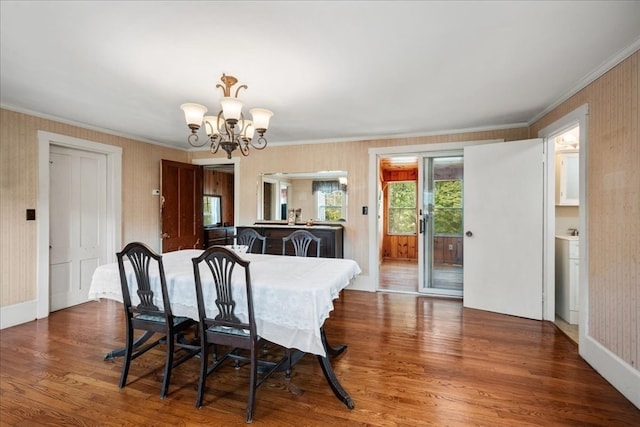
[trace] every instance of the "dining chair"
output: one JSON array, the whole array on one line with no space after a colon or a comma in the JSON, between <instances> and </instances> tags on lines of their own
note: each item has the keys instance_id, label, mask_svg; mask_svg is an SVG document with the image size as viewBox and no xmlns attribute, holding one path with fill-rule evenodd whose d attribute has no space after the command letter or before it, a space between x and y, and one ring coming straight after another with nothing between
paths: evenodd
<instances>
[{"instance_id":1,"label":"dining chair","mask_svg":"<svg viewBox=\"0 0 640 427\"><path fill-rule=\"evenodd\" d=\"M116 253L119 270L126 324L126 339L123 364L119 385L119 389L125 386L131 362L159 344L166 343L166 354L163 379L160 396L163 400L166 396L171 376L172 369L199 353L199 347L179 344L176 342L179 335L184 333L188 328L196 324L195 320L185 317L173 316L167 290L166 280L162 260L162 256L157 254L143 243L133 242L126 245L121 252ZM148 344L144 343L138 344L134 342L134 330L142 330L149 335L162 334L160 338ZM159 275L159 289L155 289L150 280L150 272L157 271ZM140 301L137 305L132 305L131 292L135 292ZM174 355L179 350L184 353L179 359L174 361ZM129 284L128 273L132 268L133 278Z\"/></svg>"},{"instance_id":2,"label":"dining chair","mask_svg":"<svg viewBox=\"0 0 640 427\"><path fill-rule=\"evenodd\" d=\"M206 378L220 367L226 359L248 360L250 368L249 394L246 412L246 422L250 423L253 418L253 412L256 389L273 373L290 360L287 351L279 361L262 361L258 359L258 350L269 342L257 334L254 312L250 268L250 261L243 259L234 251L222 246L213 246L204 251L200 256L192 259L193 264L200 329L201 364L196 402L196 407L201 408L206 384ZM218 346L224 346L229 349L223 356L219 357ZM214 361L209 366L209 356L214 350ZM249 350L249 357L243 356L240 350ZM265 367L260 369L262 376L258 378L258 364ZM234 276L235 268L239 268L241 273ZM215 307L205 302L215 300ZM242 317L235 312L243 313Z\"/></svg>"},{"instance_id":3,"label":"dining chair","mask_svg":"<svg viewBox=\"0 0 640 427\"><path fill-rule=\"evenodd\" d=\"M246 228L238 232L236 239L238 245L244 245L248 246L247 252L252 253L260 253L264 254L266 249L266 237L259 234L256 230L250 228ZM261 245L260 252L254 252L253 246L256 241L257 240L261 241Z\"/></svg>"},{"instance_id":4,"label":"dining chair","mask_svg":"<svg viewBox=\"0 0 640 427\"><path fill-rule=\"evenodd\" d=\"M306 230L297 230L287 236L282 238L283 242L282 249L282 255L286 255L286 244L290 241L294 249L295 256L299 256L304 257L308 256L308 252L311 242L316 242L316 257L320 257L320 249L321 239L310 232Z\"/></svg>"}]
</instances>

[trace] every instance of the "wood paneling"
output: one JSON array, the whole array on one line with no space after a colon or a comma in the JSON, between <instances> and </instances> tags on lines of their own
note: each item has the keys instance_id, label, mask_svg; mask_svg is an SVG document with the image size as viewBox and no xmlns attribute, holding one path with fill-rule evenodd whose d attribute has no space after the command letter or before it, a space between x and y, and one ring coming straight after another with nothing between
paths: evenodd
<instances>
[{"instance_id":1,"label":"wood paneling","mask_svg":"<svg viewBox=\"0 0 640 427\"><path fill-rule=\"evenodd\" d=\"M414 260L417 259L417 250L416 246L417 242L417 235L389 235L385 233L383 239L383 257L393 259L410 259Z\"/></svg>"},{"instance_id":2,"label":"wood paneling","mask_svg":"<svg viewBox=\"0 0 640 427\"><path fill-rule=\"evenodd\" d=\"M435 236L433 240L433 263L437 265L438 264L463 265L463 238L460 236Z\"/></svg>"},{"instance_id":3,"label":"wood paneling","mask_svg":"<svg viewBox=\"0 0 640 427\"><path fill-rule=\"evenodd\" d=\"M418 255L417 245L418 235L392 235L388 234L388 220L387 209L389 201L388 196L388 188L387 183L401 181L412 181L417 183L418 171L415 163L412 168L402 167L397 168L390 165L385 165L381 164L383 180L382 184L383 192L383 213L382 255L384 259L407 259L416 260Z\"/></svg>"},{"instance_id":4,"label":"wood paneling","mask_svg":"<svg viewBox=\"0 0 640 427\"><path fill-rule=\"evenodd\" d=\"M222 219L221 219L223 224L234 225L234 176L235 175L205 168L203 174L203 193L207 195L216 195L221 196Z\"/></svg>"},{"instance_id":5,"label":"wood paneling","mask_svg":"<svg viewBox=\"0 0 640 427\"><path fill-rule=\"evenodd\" d=\"M396 170L382 169L383 182L398 181L417 181L418 172L417 167L416 169Z\"/></svg>"},{"instance_id":6,"label":"wood paneling","mask_svg":"<svg viewBox=\"0 0 640 427\"><path fill-rule=\"evenodd\" d=\"M307 355L294 367L289 382L282 372L271 377L257 390L253 425L262 426L444 426L640 426L640 412L580 357L576 345L551 323L462 308L461 301L393 294L346 291L342 293L325 325L330 342L348 344L346 352L331 361L336 375L356 404L350 411L334 396L315 357ZM191 359L174 370L166 400L159 399L165 346L158 347L132 362L127 387L118 389L122 360L102 361L103 354L124 343L125 328L121 304L106 300L88 303L54 313L48 318L1 331L2 374L0 408L2 426L87 425L113 426L244 425L248 385L248 366L235 370L230 361L210 377L202 409L194 408L200 359Z\"/></svg>"}]
</instances>

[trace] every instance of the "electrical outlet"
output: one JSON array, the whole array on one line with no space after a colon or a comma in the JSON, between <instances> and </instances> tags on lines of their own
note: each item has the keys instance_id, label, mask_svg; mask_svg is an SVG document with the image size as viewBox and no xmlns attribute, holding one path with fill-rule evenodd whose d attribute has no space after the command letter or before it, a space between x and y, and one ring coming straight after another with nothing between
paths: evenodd
<instances>
[{"instance_id":1,"label":"electrical outlet","mask_svg":"<svg viewBox=\"0 0 640 427\"><path fill-rule=\"evenodd\" d=\"M453 244L449 244L448 246L448 250L451 251L453 251Z\"/></svg>"}]
</instances>

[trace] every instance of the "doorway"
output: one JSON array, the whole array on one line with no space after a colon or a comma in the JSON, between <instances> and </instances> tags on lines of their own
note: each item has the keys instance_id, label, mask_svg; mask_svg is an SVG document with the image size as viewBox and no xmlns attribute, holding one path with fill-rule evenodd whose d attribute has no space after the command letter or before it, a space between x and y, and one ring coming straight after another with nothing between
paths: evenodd
<instances>
[{"instance_id":1,"label":"doorway","mask_svg":"<svg viewBox=\"0 0 640 427\"><path fill-rule=\"evenodd\" d=\"M414 155L382 157L378 161L381 195L379 210L381 217L380 278L379 289L392 292L411 293L417 293L419 288L418 259L418 202L419 170L418 156Z\"/></svg>"},{"instance_id":2,"label":"doorway","mask_svg":"<svg viewBox=\"0 0 640 427\"><path fill-rule=\"evenodd\" d=\"M421 238L421 259L419 265L421 293L441 296L462 297L463 287L463 182L464 161L462 154L447 154L437 153L422 156L419 219L419 231Z\"/></svg>"},{"instance_id":3,"label":"doorway","mask_svg":"<svg viewBox=\"0 0 640 427\"><path fill-rule=\"evenodd\" d=\"M463 158L460 152L443 153L435 152L409 155L382 157L378 161L381 193L381 201L378 210L381 215L380 281L379 289L394 292L417 293L451 297L461 297L463 288L462 184L463 174Z\"/></svg>"},{"instance_id":4,"label":"doorway","mask_svg":"<svg viewBox=\"0 0 640 427\"><path fill-rule=\"evenodd\" d=\"M464 306L534 319L543 319L543 269L546 265L543 231L547 224L543 218L544 162L543 139L532 139L519 141L488 140L395 147L369 148L369 179L374 185L370 186L369 203L375 209L369 220L370 240L376 243L369 252L369 263L374 289L380 290L380 266L383 262L381 248L384 211L382 184L379 161L382 157L407 156L430 152L435 156L464 156L464 249L463 296ZM424 268L418 268L419 274L424 274Z\"/></svg>"},{"instance_id":5,"label":"doorway","mask_svg":"<svg viewBox=\"0 0 640 427\"><path fill-rule=\"evenodd\" d=\"M106 156L106 209L107 215L105 219L106 239L101 245L101 250L105 255L104 263L115 262L115 253L121 246L121 202L122 148L58 134L38 130L38 193L37 210L38 214L37 229L37 259L36 263L37 291L37 318L46 318L50 312L50 271L49 267L50 251L50 146L59 146L101 154Z\"/></svg>"},{"instance_id":6,"label":"doorway","mask_svg":"<svg viewBox=\"0 0 640 427\"><path fill-rule=\"evenodd\" d=\"M545 319L553 321L562 329L562 319L556 319L556 277L558 273L556 266L556 242L558 235L569 236L574 223L577 209L577 227L575 239L577 244L578 258L574 259L577 287L575 295L578 310L577 339L579 347L586 345L586 320L588 316L589 301L587 277L588 265L588 231L586 227L587 206L586 177L586 158L588 139L587 131L588 127L588 105L584 104L546 127L538 131L538 136L545 138L548 166L546 172L547 187L545 208L546 222L548 226L545 230L545 265L546 265L544 281L545 297L544 313ZM562 150L571 149L577 149L577 163L578 172L577 191L578 197L575 206L560 206L561 211L556 212L556 186L561 185L556 178L557 169L556 138L577 127L577 143L570 138L566 138L561 142ZM573 209L574 213L567 215L566 209ZM571 327L575 332L576 327Z\"/></svg>"},{"instance_id":7,"label":"doorway","mask_svg":"<svg viewBox=\"0 0 640 427\"><path fill-rule=\"evenodd\" d=\"M550 156L552 160L554 185L549 185L549 190L554 196L554 204L550 206L550 213L554 220L554 244L549 244L549 251L553 253L554 263L554 297L555 311L553 321L569 338L578 343L579 335L580 298L579 294L580 244L580 212L581 208L580 193L580 139L581 130L579 122L575 121L559 128L546 138Z\"/></svg>"},{"instance_id":8,"label":"doorway","mask_svg":"<svg viewBox=\"0 0 640 427\"><path fill-rule=\"evenodd\" d=\"M205 171L214 171L218 173L224 174L229 176L230 185L232 190L223 193L229 195L221 200L222 206L222 226L226 224L231 227L239 225L240 177L240 158L234 157L231 159L215 157L217 158L210 158L192 159L191 164L198 165L204 167ZM215 186L215 183L207 184L207 176L205 173L204 182L204 186ZM218 194L218 190L207 190L213 192L210 194Z\"/></svg>"}]
</instances>

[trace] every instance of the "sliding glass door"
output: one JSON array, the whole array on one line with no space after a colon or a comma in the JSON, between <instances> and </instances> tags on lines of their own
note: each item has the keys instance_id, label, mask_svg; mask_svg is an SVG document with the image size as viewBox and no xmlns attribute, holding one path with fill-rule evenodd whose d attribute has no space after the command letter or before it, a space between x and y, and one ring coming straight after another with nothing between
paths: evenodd
<instances>
[{"instance_id":1,"label":"sliding glass door","mask_svg":"<svg viewBox=\"0 0 640 427\"><path fill-rule=\"evenodd\" d=\"M423 155L419 175L419 236L418 243L421 248L419 258L419 291L423 293L447 296L462 296L463 284L463 168L463 155L456 153L447 154L440 153L436 155Z\"/></svg>"}]
</instances>

